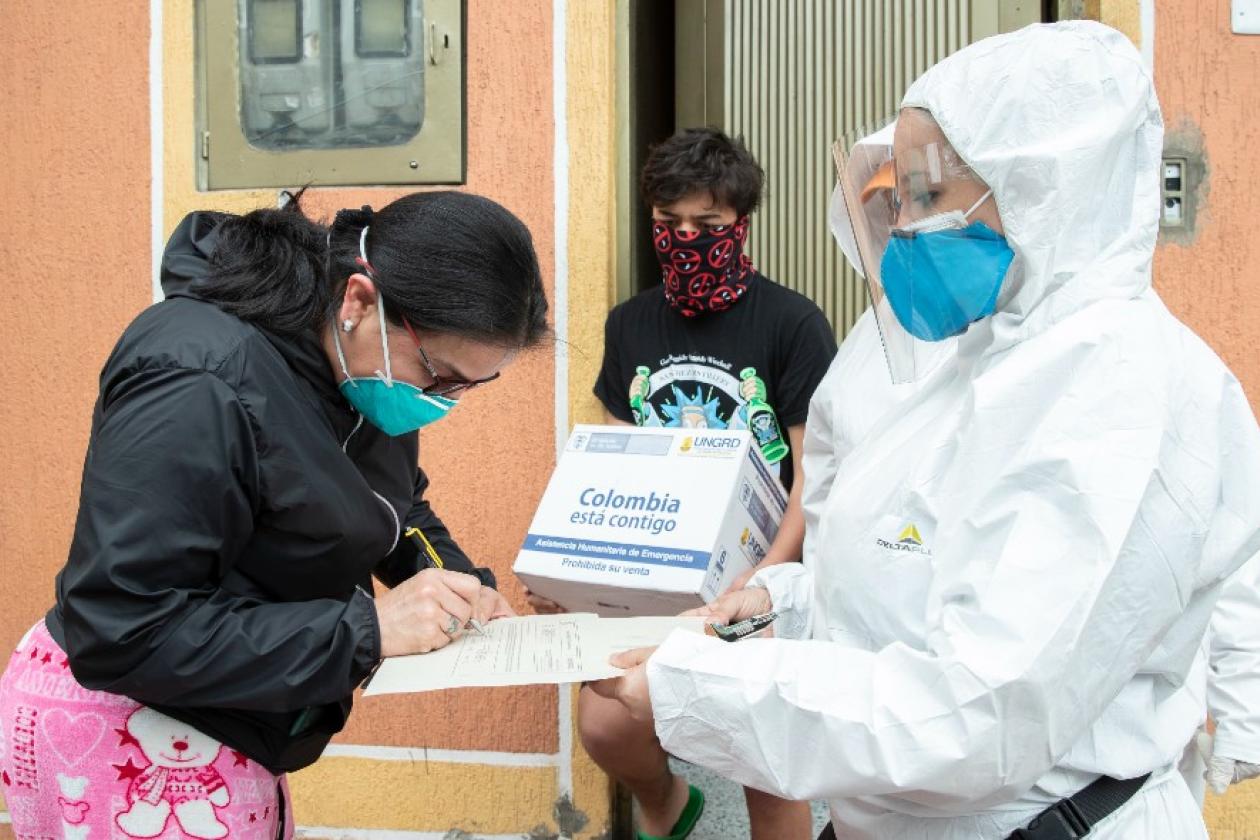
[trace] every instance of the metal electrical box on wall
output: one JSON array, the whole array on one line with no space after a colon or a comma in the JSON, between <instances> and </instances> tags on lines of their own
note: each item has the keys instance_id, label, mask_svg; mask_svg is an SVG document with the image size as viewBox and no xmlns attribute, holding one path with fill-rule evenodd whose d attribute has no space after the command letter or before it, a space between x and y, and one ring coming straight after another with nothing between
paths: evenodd
<instances>
[{"instance_id":1,"label":"metal electrical box on wall","mask_svg":"<svg viewBox=\"0 0 1260 840\"><path fill-rule=\"evenodd\" d=\"M1231 0L1231 29L1234 34L1249 34L1253 35L1260 34L1260 0Z\"/></svg>"},{"instance_id":2,"label":"metal electrical box on wall","mask_svg":"<svg viewBox=\"0 0 1260 840\"><path fill-rule=\"evenodd\" d=\"M201 0L197 5L198 51L198 188L211 190L264 187L462 183L465 178L465 9L463 0Z\"/></svg>"},{"instance_id":3,"label":"metal electrical box on wall","mask_svg":"<svg viewBox=\"0 0 1260 840\"><path fill-rule=\"evenodd\" d=\"M1201 135L1184 124L1166 133L1160 171L1161 196L1160 200L1159 238L1161 243L1187 245L1195 242L1199 215L1204 211L1208 198L1208 169L1201 145Z\"/></svg>"},{"instance_id":4,"label":"metal electrical box on wall","mask_svg":"<svg viewBox=\"0 0 1260 840\"><path fill-rule=\"evenodd\" d=\"M1186 178L1189 168L1185 157L1165 157L1162 162L1161 197L1162 201L1161 220L1161 227L1182 227L1186 224L1187 208L1187 185Z\"/></svg>"}]
</instances>

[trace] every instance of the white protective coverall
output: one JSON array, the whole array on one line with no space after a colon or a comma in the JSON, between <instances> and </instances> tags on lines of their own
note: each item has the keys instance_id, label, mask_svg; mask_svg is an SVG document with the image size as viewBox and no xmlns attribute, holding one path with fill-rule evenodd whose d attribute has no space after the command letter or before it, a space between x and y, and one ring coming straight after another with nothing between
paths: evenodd
<instances>
[{"instance_id":1,"label":"white protective coverall","mask_svg":"<svg viewBox=\"0 0 1260 840\"><path fill-rule=\"evenodd\" d=\"M1202 730L1188 743L1178 766L1197 804L1202 807L1206 789L1207 758L1214 755L1218 763L1224 761L1221 783L1228 784L1236 774L1233 762L1260 765L1260 554L1256 554L1226 582L1211 619L1202 649L1209 667L1196 664L1191 673L1203 675L1207 682L1199 691L1215 724L1215 739ZM874 312L866 311L855 324L811 400L803 447L803 505L808 533L815 533L838 465L866 435L878 427L881 417L914 392L915 384L893 385L889 380ZM920 364L929 372L951 359L958 343L951 339L934 344L935 357L919 354ZM806 541L806 553L816 547L813 541Z\"/></svg>"},{"instance_id":2,"label":"white protective coverall","mask_svg":"<svg viewBox=\"0 0 1260 840\"><path fill-rule=\"evenodd\" d=\"M1260 554L1254 556L1224 585L1202 646L1209 668L1196 667L1195 673L1203 672L1209 682L1202 689L1220 746L1216 751L1205 724L1187 746L1178 767L1197 802L1202 808L1209 778L1218 794L1231 783L1260 776ZM850 331L811 401L803 448L803 506L808 531L815 531L839 462L872 430L879 427L880 417L915 391L917 383L893 384L887 374L879 328L873 311L866 311ZM859 276L863 273L839 187L833 192L830 219L832 235ZM916 365L926 376L954 357L958 340L951 338L931 344L919 343L916 348ZM894 123L859 141L859 145L892 149ZM857 177L870 179L874 171L862 171Z\"/></svg>"},{"instance_id":3,"label":"white protective coverall","mask_svg":"<svg viewBox=\"0 0 1260 840\"><path fill-rule=\"evenodd\" d=\"M1145 789L1094 830L1093 837L1205 837L1200 816L1174 765L1202 718L1203 657L1196 656L1223 581L1260 547L1260 432L1239 383L1208 348L1169 313L1151 287L1150 272L1157 228L1162 123L1150 81L1132 44L1105 26L1079 22L1030 28L977 43L937 65L911 87L902 105L929 109L958 153L994 191L1006 236L1016 255L995 315L973 325L960 339L954 361L941 365L840 462L819 510L804 564L777 566L758 575L781 614L773 638L730 644L677 632L649 659L647 672L657 733L667 751L754 787L799 799L826 798L842 837L999 839L1102 774L1125 778L1155 773Z\"/></svg>"}]
</instances>

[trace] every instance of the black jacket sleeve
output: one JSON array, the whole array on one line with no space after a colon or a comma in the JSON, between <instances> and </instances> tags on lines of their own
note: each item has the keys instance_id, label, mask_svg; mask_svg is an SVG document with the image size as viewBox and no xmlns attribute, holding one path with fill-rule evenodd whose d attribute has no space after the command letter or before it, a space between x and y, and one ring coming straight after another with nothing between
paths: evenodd
<instances>
[{"instance_id":1,"label":"black jacket sleeve","mask_svg":"<svg viewBox=\"0 0 1260 840\"><path fill-rule=\"evenodd\" d=\"M344 700L379 660L379 629L371 597L356 591L348 600L326 599L296 602L268 602L227 592L220 584L251 537L260 500L257 428L233 388L206 370L164 368L130 373L101 394L83 476L79 512L68 562L56 584L71 672L86 687L129 696L143 703L178 707L207 706L279 712Z\"/></svg>"},{"instance_id":2,"label":"black jacket sleeve","mask_svg":"<svg viewBox=\"0 0 1260 840\"><path fill-rule=\"evenodd\" d=\"M425 497L430 482L423 469L417 467L412 506L404 520L404 531L413 527L421 530L443 562L446 569L474 575L486 586L498 587L493 570L483 567L476 567L454 539ZM375 568L375 576L384 584L393 587L425 568L418 548L410 538L402 537L393 551ZM413 463L416 453L411 452Z\"/></svg>"}]
</instances>

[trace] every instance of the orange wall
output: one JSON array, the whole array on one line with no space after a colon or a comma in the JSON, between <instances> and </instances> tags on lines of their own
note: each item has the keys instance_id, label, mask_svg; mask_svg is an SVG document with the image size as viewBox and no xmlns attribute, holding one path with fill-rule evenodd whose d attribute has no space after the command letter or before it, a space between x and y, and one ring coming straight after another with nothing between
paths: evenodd
<instances>
[{"instance_id":1,"label":"orange wall","mask_svg":"<svg viewBox=\"0 0 1260 840\"><path fill-rule=\"evenodd\" d=\"M3 360L3 396L0 400L0 475L0 644L5 658L22 633L51 605L53 576L63 561L72 530L80 474L99 370L121 329L150 299L148 40L148 9L146 3L80 4L71 15L59 4L22 4L21 15L6 7L0 56L0 179L0 261L10 268L10 281L0 303L0 356Z\"/></svg>"},{"instance_id":2,"label":"orange wall","mask_svg":"<svg viewBox=\"0 0 1260 840\"><path fill-rule=\"evenodd\" d=\"M56 4L26 4L20 14L4 14L0 69L3 201L0 205L0 257L15 273L3 300L4 398L0 402L4 433L0 443L0 648L7 651L52 602L52 578L65 559L77 503L79 478L100 368L122 328L150 301L150 149L147 4L85 4L72 16ZM433 481L433 504L477 562L493 566L515 606L524 604L509 567L554 460L554 357L549 347L520 360L495 387L474 392L447 421L423 435L422 460ZM468 189L491 196L520 215L532 231L549 287L553 269L551 0L518 0L505 15L493 0L471 0L468 5ZM557 750L555 688L454 692L362 703L342 740L365 744L540 752ZM386 203L404 191L373 189L311 191L308 210L328 216L339 207ZM192 175L191 158L171 161L168 147L167 200L192 188L171 178ZM193 103L189 97L164 115L168 133L193 121ZM224 200L221 193L192 198L180 212ZM191 73L191 67L166 67L167 83ZM191 14L191 4L170 3L166 15ZM163 226L169 232L179 217L169 211Z\"/></svg>"},{"instance_id":3,"label":"orange wall","mask_svg":"<svg viewBox=\"0 0 1260 840\"><path fill-rule=\"evenodd\" d=\"M1213 347L1241 380L1254 408L1260 411L1260 236L1255 225L1260 217L1260 122L1257 118L1256 84L1260 81L1260 36L1243 36L1230 33L1230 0L1158 0L1155 30L1155 78L1169 138L1201 134L1206 157L1206 181L1201 185L1199 215L1193 240L1188 244L1162 244L1157 251L1155 267L1156 286L1170 308Z\"/></svg>"}]
</instances>

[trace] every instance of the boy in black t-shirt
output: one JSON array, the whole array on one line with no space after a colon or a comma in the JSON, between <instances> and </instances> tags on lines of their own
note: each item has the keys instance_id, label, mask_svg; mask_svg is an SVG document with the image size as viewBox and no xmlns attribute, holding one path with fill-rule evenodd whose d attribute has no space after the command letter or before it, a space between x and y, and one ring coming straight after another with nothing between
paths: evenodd
<instances>
[{"instance_id":1,"label":"boy in black t-shirt","mask_svg":"<svg viewBox=\"0 0 1260 840\"><path fill-rule=\"evenodd\" d=\"M837 351L833 330L813 302L759 274L744 250L751 213L758 204L765 175L741 142L708 128L684 130L654 149L642 173L641 192L653 210L652 236L662 272L662 286L643 292L613 309L607 319L604 363L594 390L606 409L608 422L670 427L751 428L789 491L789 505L778 533L758 567L799 560L804 536L800 473L801 449L809 400ZM639 802L643 837L683 837L692 830L703 804L702 793L671 773L651 723L634 722L619 704L583 689L579 703L579 731L586 750L602 768L629 788ZM745 789L753 840L806 840L812 836L808 804L782 800L760 791ZM555 606L532 595L530 601L541 611ZM763 402L777 414L777 427L768 417ZM752 576L750 571L734 584L740 588Z\"/></svg>"}]
</instances>

